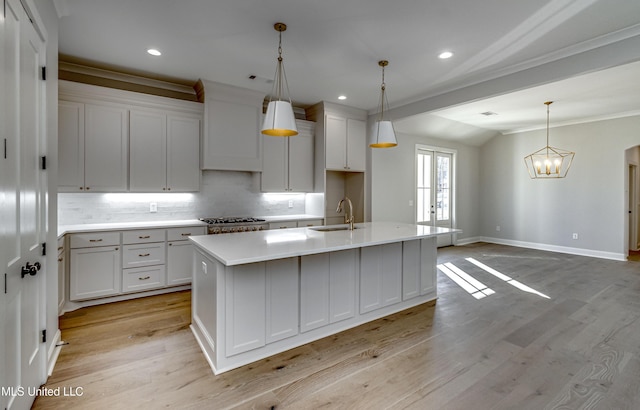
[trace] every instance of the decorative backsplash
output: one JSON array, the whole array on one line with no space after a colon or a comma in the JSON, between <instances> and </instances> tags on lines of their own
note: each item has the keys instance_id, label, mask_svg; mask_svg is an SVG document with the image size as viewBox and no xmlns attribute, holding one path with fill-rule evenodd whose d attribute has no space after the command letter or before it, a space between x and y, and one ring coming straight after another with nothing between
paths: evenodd
<instances>
[{"instance_id":1,"label":"decorative backsplash","mask_svg":"<svg viewBox=\"0 0 640 410\"><path fill-rule=\"evenodd\" d=\"M271 216L309 214L322 214L324 197L322 194L285 193L279 194L267 194L260 192L260 173L225 171L203 171L201 191L194 193L64 193L58 194L58 224L63 225L93 223L196 219L202 217L235 216ZM157 204L157 213L150 212L151 203Z\"/></svg>"}]
</instances>

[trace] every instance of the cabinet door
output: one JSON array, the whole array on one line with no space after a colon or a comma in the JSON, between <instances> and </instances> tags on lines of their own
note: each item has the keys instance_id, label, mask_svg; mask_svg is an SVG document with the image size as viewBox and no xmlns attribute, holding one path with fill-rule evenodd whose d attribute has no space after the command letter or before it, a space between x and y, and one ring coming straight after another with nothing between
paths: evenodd
<instances>
[{"instance_id":1,"label":"cabinet door","mask_svg":"<svg viewBox=\"0 0 640 410\"><path fill-rule=\"evenodd\" d=\"M420 282L420 294L423 295L437 291L436 286L436 273L437 251L437 237L432 237L430 238L425 238L420 240L421 251L420 254L420 261L421 265L420 274L421 275Z\"/></svg>"},{"instance_id":2,"label":"cabinet door","mask_svg":"<svg viewBox=\"0 0 640 410\"><path fill-rule=\"evenodd\" d=\"M346 150L347 128L346 119L344 118L331 115L326 115L325 120L325 148L326 152L325 167L326 169L345 170L347 166L346 159L347 152Z\"/></svg>"},{"instance_id":3,"label":"cabinet door","mask_svg":"<svg viewBox=\"0 0 640 410\"><path fill-rule=\"evenodd\" d=\"M282 192L288 190L288 166L287 161L288 157L287 152L287 138L267 136L263 136L263 168L261 176L261 190L264 192ZM299 138L297 136L290 138Z\"/></svg>"},{"instance_id":4,"label":"cabinet door","mask_svg":"<svg viewBox=\"0 0 640 410\"><path fill-rule=\"evenodd\" d=\"M120 247L102 247L75 249L71 249L70 262L70 300L79 300L118 294L121 290L121 254Z\"/></svg>"},{"instance_id":5,"label":"cabinet door","mask_svg":"<svg viewBox=\"0 0 640 410\"><path fill-rule=\"evenodd\" d=\"M361 248L360 291L360 313L364 313L396 303L401 300L402 269L402 243L393 243L391 244Z\"/></svg>"},{"instance_id":6,"label":"cabinet door","mask_svg":"<svg viewBox=\"0 0 640 410\"><path fill-rule=\"evenodd\" d=\"M421 271L420 254L421 244L420 240L414 240L410 241L406 241L402 243L402 265L402 288L403 300L407 300L416 297L420 295L420 283Z\"/></svg>"},{"instance_id":7,"label":"cabinet door","mask_svg":"<svg viewBox=\"0 0 640 410\"><path fill-rule=\"evenodd\" d=\"M265 263L255 263L225 268L225 279L226 283L225 294L226 349L225 353L227 357L261 347L265 345L265 316L266 294Z\"/></svg>"},{"instance_id":8,"label":"cabinet door","mask_svg":"<svg viewBox=\"0 0 640 410\"><path fill-rule=\"evenodd\" d=\"M159 113L131 110L130 115L130 190L138 192L161 192L167 188L166 175L166 140L167 136L166 123L166 116Z\"/></svg>"},{"instance_id":9,"label":"cabinet door","mask_svg":"<svg viewBox=\"0 0 640 410\"><path fill-rule=\"evenodd\" d=\"M356 272L358 264L358 249L347 250L330 253L330 265L329 269L330 281L329 299L330 313L330 324L353 317L355 314L355 298L356 294L355 287Z\"/></svg>"},{"instance_id":10,"label":"cabinet door","mask_svg":"<svg viewBox=\"0 0 640 410\"><path fill-rule=\"evenodd\" d=\"M193 245L188 241L181 240L183 241L173 241L168 243L167 254L167 285L171 286L187 284L191 283L193 266Z\"/></svg>"},{"instance_id":11,"label":"cabinet door","mask_svg":"<svg viewBox=\"0 0 640 410\"><path fill-rule=\"evenodd\" d=\"M200 187L200 120L196 118L181 117L174 115L167 116L167 190L174 192L188 192L199 191Z\"/></svg>"},{"instance_id":12,"label":"cabinet door","mask_svg":"<svg viewBox=\"0 0 640 410\"><path fill-rule=\"evenodd\" d=\"M301 257L300 278L300 331L305 332L329 324L329 253L311 255Z\"/></svg>"},{"instance_id":13,"label":"cabinet door","mask_svg":"<svg viewBox=\"0 0 640 410\"><path fill-rule=\"evenodd\" d=\"M299 284L298 261L297 257L282 259L266 262L266 281L267 285L266 302L266 342L270 343L290 337L298 334L299 312L298 304L299 296Z\"/></svg>"},{"instance_id":14,"label":"cabinet door","mask_svg":"<svg viewBox=\"0 0 640 410\"><path fill-rule=\"evenodd\" d=\"M288 156L288 185L289 191L300 192L312 192L314 187L313 183L314 181L314 145L313 124L308 125L305 123L297 123L299 133L297 136L288 138L289 149Z\"/></svg>"},{"instance_id":15,"label":"cabinet door","mask_svg":"<svg viewBox=\"0 0 640 410\"><path fill-rule=\"evenodd\" d=\"M75 102L64 101L60 100L58 106L58 183L59 191L64 192L78 192L84 189L84 170L85 154L84 143L85 139L84 108L84 104Z\"/></svg>"},{"instance_id":16,"label":"cabinet door","mask_svg":"<svg viewBox=\"0 0 640 410\"><path fill-rule=\"evenodd\" d=\"M166 282L165 279L166 274L164 265L155 265L129 269L124 269L122 272L122 289L123 293L136 292L164 287Z\"/></svg>"},{"instance_id":17,"label":"cabinet door","mask_svg":"<svg viewBox=\"0 0 640 410\"><path fill-rule=\"evenodd\" d=\"M365 171L366 167L366 125L365 121L353 119L347 119L347 137L346 141L347 145L346 164L347 168L351 171Z\"/></svg>"},{"instance_id":18,"label":"cabinet door","mask_svg":"<svg viewBox=\"0 0 640 410\"><path fill-rule=\"evenodd\" d=\"M104 192L122 192L127 190L128 176L128 110L119 107L93 104L85 104L85 190Z\"/></svg>"}]
</instances>

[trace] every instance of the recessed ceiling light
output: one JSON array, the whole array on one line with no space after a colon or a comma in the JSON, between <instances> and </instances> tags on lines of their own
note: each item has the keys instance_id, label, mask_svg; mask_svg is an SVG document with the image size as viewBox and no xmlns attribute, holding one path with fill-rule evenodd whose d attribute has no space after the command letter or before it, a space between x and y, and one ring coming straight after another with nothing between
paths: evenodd
<instances>
[{"instance_id":1,"label":"recessed ceiling light","mask_svg":"<svg viewBox=\"0 0 640 410\"><path fill-rule=\"evenodd\" d=\"M442 52L438 57L441 59L447 59L453 56L453 53L449 51L444 51L446 52Z\"/></svg>"},{"instance_id":2,"label":"recessed ceiling light","mask_svg":"<svg viewBox=\"0 0 640 410\"><path fill-rule=\"evenodd\" d=\"M496 113L491 111L488 111L480 113L480 115L486 116L490 116L499 115Z\"/></svg>"},{"instance_id":3,"label":"recessed ceiling light","mask_svg":"<svg viewBox=\"0 0 640 410\"><path fill-rule=\"evenodd\" d=\"M344 95L341 95L337 98L340 100L345 100L348 98Z\"/></svg>"},{"instance_id":4,"label":"recessed ceiling light","mask_svg":"<svg viewBox=\"0 0 640 410\"><path fill-rule=\"evenodd\" d=\"M159 50L151 48L147 50L147 53L154 56L160 56L162 54Z\"/></svg>"}]
</instances>

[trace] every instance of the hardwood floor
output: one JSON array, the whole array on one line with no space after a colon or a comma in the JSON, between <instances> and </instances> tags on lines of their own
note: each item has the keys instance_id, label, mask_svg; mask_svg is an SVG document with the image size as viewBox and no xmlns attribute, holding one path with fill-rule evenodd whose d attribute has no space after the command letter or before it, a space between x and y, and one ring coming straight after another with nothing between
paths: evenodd
<instances>
[{"instance_id":1,"label":"hardwood floor","mask_svg":"<svg viewBox=\"0 0 640 410\"><path fill-rule=\"evenodd\" d=\"M640 262L620 262L481 243L440 249L438 263L451 262L496 292L478 301L439 271L438 278L439 299L435 305L423 305L214 377L188 328L190 321L190 292L183 292L83 309L63 315L60 324L65 345L46 387L82 392L82 396L38 397L34 409L227 409L345 409L640 409ZM465 260L471 257L518 281L507 282ZM518 289L519 282L532 288L550 298Z\"/></svg>"}]
</instances>

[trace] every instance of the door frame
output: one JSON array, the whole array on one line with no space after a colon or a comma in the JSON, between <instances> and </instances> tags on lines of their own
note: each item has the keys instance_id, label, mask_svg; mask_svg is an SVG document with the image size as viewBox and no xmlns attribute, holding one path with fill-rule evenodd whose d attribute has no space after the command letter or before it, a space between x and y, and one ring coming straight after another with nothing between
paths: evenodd
<instances>
[{"instance_id":1,"label":"door frame","mask_svg":"<svg viewBox=\"0 0 640 410\"><path fill-rule=\"evenodd\" d=\"M455 149L423 144L416 144L414 151L414 177L413 190L415 207L414 218L414 223L418 224L417 217L418 208L417 193L417 181L418 151L429 151L433 152L433 163L434 169L437 162L436 158L438 153L446 154L451 156L451 163L450 180L451 184L450 191L450 203L451 213L450 228L456 228L456 186L457 150ZM456 240L456 234L451 234L447 235L442 235L437 237L438 241L438 247L454 245ZM434 217L433 226L437 226ZM433 187L434 195L437 189Z\"/></svg>"}]
</instances>

